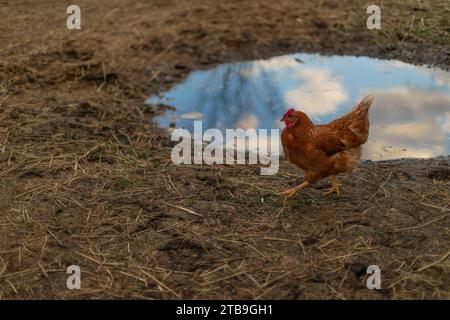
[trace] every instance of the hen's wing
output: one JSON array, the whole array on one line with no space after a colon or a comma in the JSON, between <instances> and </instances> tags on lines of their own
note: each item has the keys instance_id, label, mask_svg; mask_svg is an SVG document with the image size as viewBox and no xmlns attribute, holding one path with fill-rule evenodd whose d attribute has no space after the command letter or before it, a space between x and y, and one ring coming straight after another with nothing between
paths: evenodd
<instances>
[{"instance_id":1,"label":"hen's wing","mask_svg":"<svg viewBox=\"0 0 450 320\"><path fill-rule=\"evenodd\" d=\"M327 156L330 156L341 151L352 148L356 148L366 142L368 137L369 129L368 110L373 101L373 96L367 96L347 114L325 125L320 125L316 126L313 134L314 138L311 141L315 148L322 150Z\"/></svg>"}]
</instances>

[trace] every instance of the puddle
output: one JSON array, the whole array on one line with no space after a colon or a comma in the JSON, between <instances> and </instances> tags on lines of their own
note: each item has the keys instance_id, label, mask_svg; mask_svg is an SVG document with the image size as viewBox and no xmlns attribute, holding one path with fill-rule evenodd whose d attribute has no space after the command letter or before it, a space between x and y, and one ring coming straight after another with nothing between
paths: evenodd
<instances>
[{"instance_id":1,"label":"puddle","mask_svg":"<svg viewBox=\"0 0 450 320\"><path fill-rule=\"evenodd\" d=\"M286 110L292 107L307 113L314 123L321 124L326 123L346 113L365 95L370 93L376 97L370 112L370 134L368 142L363 146L363 159L382 160L411 157L424 158L450 154L450 72L423 66L416 66L393 60L382 60L364 57L338 56L323 56L315 54L293 54L270 59L226 64L208 70L192 72L185 81L159 96L149 97L147 104L162 104L174 107L177 110L168 110L163 117L156 119L160 126L186 128L192 132L194 120L203 120L203 130L211 128L226 129L240 128L244 129L253 128L259 129L284 128L279 120Z\"/></svg>"}]
</instances>

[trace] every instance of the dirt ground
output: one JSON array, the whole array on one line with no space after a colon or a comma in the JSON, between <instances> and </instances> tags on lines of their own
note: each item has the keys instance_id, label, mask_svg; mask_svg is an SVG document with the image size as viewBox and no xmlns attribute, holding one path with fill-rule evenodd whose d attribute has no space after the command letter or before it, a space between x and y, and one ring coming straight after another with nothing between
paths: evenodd
<instances>
[{"instance_id":1,"label":"dirt ground","mask_svg":"<svg viewBox=\"0 0 450 320\"><path fill-rule=\"evenodd\" d=\"M156 299L404 299L409 298L450 299L450 158L363 163L352 175L342 177L343 195L322 197L327 180L288 200L273 194L299 181L301 172L283 161L277 176L259 176L259 168L250 166L174 166L170 159L171 144L168 133L152 123L153 112L143 104L148 96L164 91L185 78L191 70L208 68L222 62L268 57L295 52L313 52L362 55L395 59L418 64L426 63L448 69L450 65L450 8L448 0L422 1L378 1L382 11L382 30L367 30L367 1L228 1L168 0L141 1L115 0L76 0L82 12L82 30L66 30L67 1L0 0L0 297L4 299L106 299L113 298ZM381 266L382 290L368 290L365 283L368 265ZM67 266L79 264L82 274L81 290L67 290Z\"/></svg>"}]
</instances>

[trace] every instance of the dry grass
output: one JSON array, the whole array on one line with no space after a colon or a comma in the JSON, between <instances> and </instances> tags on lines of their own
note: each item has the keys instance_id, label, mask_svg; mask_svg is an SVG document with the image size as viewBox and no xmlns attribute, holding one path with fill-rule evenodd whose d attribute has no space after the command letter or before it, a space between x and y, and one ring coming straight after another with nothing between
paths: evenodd
<instances>
[{"instance_id":1,"label":"dry grass","mask_svg":"<svg viewBox=\"0 0 450 320\"><path fill-rule=\"evenodd\" d=\"M164 90L183 78L192 69L208 67L223 61L269 56L294 51L312 51L372 55L449 66L448 45L448 9L444 0L428 3L422 12L417 1L386 3L386 11L400 13L385 16L383 32L375 34L359 26L365 24L365 3L357 1L283 2L185 2L79 1L85 18L82 32L64 30L65 7L55 1L44 1L31 12L25 1L15 1L0 10L0 34L0 68L0 297L8 299L75 298L195 298L304 299L313 298L358 299L449 298L449 158L419 161L365 163L353 175L344 178L344 191L341 197L321 197L326 181L287 201L272 193L298 181L298 175L294 168L284 163L276 177L259 177L259 169L251 166L174 166L170 160L170 142L165 131L151 123L152 112L142 104L147 96ZM365 267L377 263L382 269L383 291L369 291L365 285ZM80 265L82 272L82 290L66 290L66 267L72 264ZM423 18L423 29L410 28L399 40L397 32L404 32L404 22L413 26Z\"/></svg>"}]
</instances>

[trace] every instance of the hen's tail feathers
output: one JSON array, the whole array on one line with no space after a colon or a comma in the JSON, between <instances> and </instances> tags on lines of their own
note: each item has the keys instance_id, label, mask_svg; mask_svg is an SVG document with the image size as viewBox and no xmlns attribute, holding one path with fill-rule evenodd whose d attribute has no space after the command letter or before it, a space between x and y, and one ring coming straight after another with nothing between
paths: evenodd
<instances>
[{"instance_id":1,"label":"hen's tail feathers","mask_svg":"<svg viewBox=\"0 0 450 320\"><path fill-rule=\"evenodd\" d=\"M369 95L365 97L364 97L361 101L355 108L356 109L361 109L365 111L367 111L372 104L374 100L374 96L373 95Z\"/></svg>"}]
</instances>

